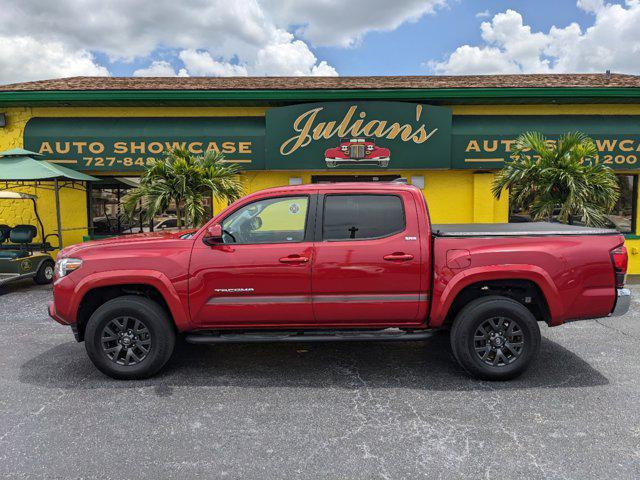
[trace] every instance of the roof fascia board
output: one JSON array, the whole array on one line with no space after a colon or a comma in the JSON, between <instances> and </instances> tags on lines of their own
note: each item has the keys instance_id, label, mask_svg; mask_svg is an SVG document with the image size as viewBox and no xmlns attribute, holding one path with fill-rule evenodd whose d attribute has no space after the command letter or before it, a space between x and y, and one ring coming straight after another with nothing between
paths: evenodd
<instances>
[{"instance_id":1,"label":"roof fascia board","mask_svg":"<svg viewBox=\"0 0 640 480\"><path fill-rule=\"evenodd\" d=\"M35 105L43 103L107 102L142 102L217 101L221 100L240 101L302 101L368 99L446 100L467 99L550 99L593 98L640 98L640 88L586 88L550 87L548 88L463 88L441 89L316 89L294 90L104 90L10 91L0 91L0 105Z\"/></svg>"}]
</instances>

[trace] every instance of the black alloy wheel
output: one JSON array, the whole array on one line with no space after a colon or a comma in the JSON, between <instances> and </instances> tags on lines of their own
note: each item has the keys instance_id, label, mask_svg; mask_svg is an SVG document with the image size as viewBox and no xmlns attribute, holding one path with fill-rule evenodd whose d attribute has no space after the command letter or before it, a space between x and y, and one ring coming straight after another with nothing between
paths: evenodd
<instances>
[{"instance_id":1,"label":"black alloy wheel","mask_svg":"<svg viewBox=\"0 0 640 480\"><path fill-rule=\"evenodd\" d=\"M500 367L513 363L522 353L525 341L523 332L516 320L500 316L487 319L477 328L474 337L474 348L481 361L487 365Z\"/></svg>"},{"instance_id":2,"label":"black alloy wheel","mask_svg":"<svg viewBox=\"0 0 640 480\"><path fill-rule=\"evenodd\" d=\"M143 322L136 318L127 316L123 316L114 318L104 326L101 336L101 343L103 351L109 360L119 365L128 366L135 365L143 361L149 353L152 346L152 338L149 329Z\"/></svg>"}]
</instances>

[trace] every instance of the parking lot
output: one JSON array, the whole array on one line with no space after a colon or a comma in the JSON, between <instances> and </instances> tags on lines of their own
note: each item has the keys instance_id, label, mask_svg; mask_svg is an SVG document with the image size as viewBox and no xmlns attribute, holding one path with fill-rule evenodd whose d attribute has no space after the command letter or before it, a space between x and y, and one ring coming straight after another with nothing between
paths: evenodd
<instances>
[{"instance_id":1,"label":"parking lot","mask_svg":"<svg viewBox=\"0 0 640 480\"><path fill-rule=\"evenodd\" d=\"M24 283L5 287L0 293L0 477L165 478L217 477L238 478L409 478L419 476L433 478L640 478L640 288L634 288L634 310L624 318L584 321L553 329L544 327L541 357L523 377L505 384L470 380L454 363L445 334L422 343L303 344L180 346L163 374L146 381L125 382L111 380L96 371L69 330L48 319L44 306L51 296L50 288Z\"/></svg>"}]
</instances>

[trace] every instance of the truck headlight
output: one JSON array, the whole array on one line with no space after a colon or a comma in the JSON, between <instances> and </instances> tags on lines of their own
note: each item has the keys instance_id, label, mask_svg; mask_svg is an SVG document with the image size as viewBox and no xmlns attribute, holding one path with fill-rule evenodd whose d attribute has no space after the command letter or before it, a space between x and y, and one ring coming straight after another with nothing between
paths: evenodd
<instances>
[{"instance_id":1,"label":"truck headlight","mask_svg":"<svg viewBox=\"0 0 640 480\"><path fill-rule=\"evenodd\" d=\"M56 261L55 270L57 278L61 278L78 269L82 265L83 261L77 258L70 258L66 257L68 258L63 258Z\"/></svg>"}]
</instances>

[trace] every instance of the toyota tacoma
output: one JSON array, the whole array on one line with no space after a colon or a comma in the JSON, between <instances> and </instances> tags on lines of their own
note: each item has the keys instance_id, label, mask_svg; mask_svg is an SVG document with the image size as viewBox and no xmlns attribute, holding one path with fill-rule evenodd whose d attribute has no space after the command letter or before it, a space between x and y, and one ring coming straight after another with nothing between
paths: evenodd
<instances>
[{"instance_id":1,"label":"toyota tacoma","mask_svg":"<svg viewBox=\"0 0 640 480\"><path fill-rule=\"evenodd\" d=\"M538 355L541 339L539 322L555 327L570 321L624 314L629 309L630 293L624 286L628 258L621 235L614 230L547 223L431 225L424 196L418 188L396 183L347 183L290 186L259 191L235 202L198 230L141 234L79 244L63 249L56 258L53 299L48 314L61 324L70 326L78 341L84 341L89 358L105 374L120 379L145 378L157 372L170 360L178 336L193 344L257 342L380 341L422 341L440 330L448 331L453 355L466 372L477 378L497 380L509 379L523 372Z\"/></svg>"}]
</instances>

